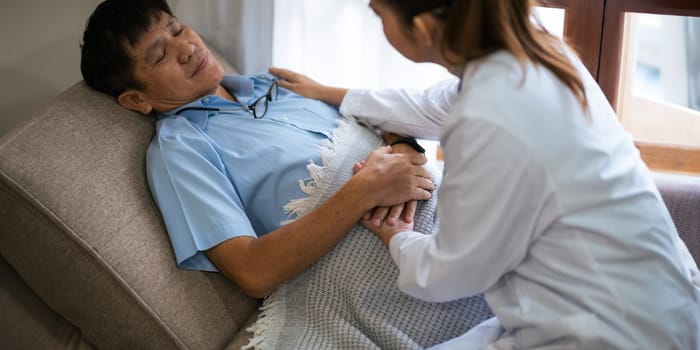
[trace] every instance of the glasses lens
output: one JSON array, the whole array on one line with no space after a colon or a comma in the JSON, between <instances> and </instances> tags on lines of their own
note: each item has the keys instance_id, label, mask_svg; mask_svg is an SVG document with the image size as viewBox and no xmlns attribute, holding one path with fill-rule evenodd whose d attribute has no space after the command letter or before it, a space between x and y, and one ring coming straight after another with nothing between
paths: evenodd
<instances>
[{"instance_id":1,"label":"glasses lens","mask_svg":"<svg viewBox=\"0 0 700 350\"><path fill-rule=\"evenodd\" d=\"M275 101L277 99L278 93L278 85L277 80L273 80L272 84L268 93L270 102L271 101Z\"/></svg>"},{"instance_id":2,"label":"glasses lens","mask_svg":"<svg viewBox=\"0 0 700 350\"><path fill-rule=\"evenodd\" d=\"M262 118L265 114L267 112L268 102L267 98L259 98L255 103L253 106L253 114L255 118Z\"/></svg>"}]
</instances>

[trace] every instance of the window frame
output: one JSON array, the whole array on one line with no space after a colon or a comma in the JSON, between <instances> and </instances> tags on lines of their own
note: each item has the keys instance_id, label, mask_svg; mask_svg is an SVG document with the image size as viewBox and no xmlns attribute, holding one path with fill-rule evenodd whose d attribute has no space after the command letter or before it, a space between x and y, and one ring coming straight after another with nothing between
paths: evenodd
<instances>
[{"instance_id":1,"label":"window frame","mask_svg":"<svg viewBox=\"0 0 700 350\"><path fill-rule=\"evenodd\" d=\"M617 110L617 100L620 80L625 14L629 12L669 15L700 17L700 1L694 0L543 0L541 6L565 9L564 38L579 54L583 62L597 82L613 107ZM700 147L695 147L635 141L642 157L648 167L654 170L700 174Z\"/></svg>"}]
</instances>

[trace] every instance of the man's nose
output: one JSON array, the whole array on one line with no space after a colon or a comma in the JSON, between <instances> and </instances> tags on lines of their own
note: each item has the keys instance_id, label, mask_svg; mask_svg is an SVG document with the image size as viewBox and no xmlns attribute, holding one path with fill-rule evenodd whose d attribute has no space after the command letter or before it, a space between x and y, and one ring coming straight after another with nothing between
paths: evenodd
<instances>
[{"instance_id":1,"label":"man's nose","mask_svg":"<svg viewBox=\"0 0 700 350\"><path fill-rule=\"evenodd\" d=\"M177 46L178 54L178 61L182 64L188 63L193 56L195 51L195 47L192 43L185 41L181 41L174 44Z\"/></svg>"}]
</instances>

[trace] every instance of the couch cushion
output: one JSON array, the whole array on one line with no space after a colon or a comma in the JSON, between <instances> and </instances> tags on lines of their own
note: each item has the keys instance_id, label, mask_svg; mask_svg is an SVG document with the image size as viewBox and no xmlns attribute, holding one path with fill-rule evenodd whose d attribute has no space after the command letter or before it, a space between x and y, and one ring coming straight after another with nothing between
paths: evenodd
<instances>
[{"instance_id":1,"label":"couch cushion","mask_svg":"<svg viewBox=\"0 0 700 350\"><path fill-rule=\"evenodd\" d=\"M55 349L78 350L91 350L95 348L84 340L79 330L53 311L35 295L33 291L27 286L10 266L6 263L4 259L0 258L0 304L2 308L0 315L0 337L2 345L6 348L17 349Z\"/></svg>"},{"instance_id":2,"label":"couch cushion","mask_svg":"<svg viewBox=\"0 0 700 350\"><path fill-rule=\"evenodd\" d=\"M665 203L670 213L677 228L679 234L687 246L695 261L700 263L700 177L660 173L654 173L654 179Z\"/></svg>"},{"instance_id":3,"label":"couch cushion","mask_svg":"<svg viewBox=\"0 0 700 350\"><path fill-rule=\"evenodd\" d=\"M153 133L153 119L121 109L111 97L92 91L81 81L65 92L51 105L0 140L0 253L42 300L82 331L87 340L102 349L121 348L167 349L178 348L205 349L223 348L234 336L239 328L251 315L257 304L219 274L178 270L164 226L146 184L145 169L145 150Z\"/></svg>"}]
</instances>

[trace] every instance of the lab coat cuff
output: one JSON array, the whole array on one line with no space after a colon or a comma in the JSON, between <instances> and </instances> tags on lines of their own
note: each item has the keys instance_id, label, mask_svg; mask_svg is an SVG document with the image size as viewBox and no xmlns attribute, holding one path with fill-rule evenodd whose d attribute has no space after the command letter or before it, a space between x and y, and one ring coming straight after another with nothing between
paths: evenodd
<instances>
[{"instance_id":1,"label":"lab coat cuff","mask_svg":"<svg viewBox=\"0 0 700 350\"><path fill-rule=\"evenodd\" d=\"M399 263L399 259L401 251L401 247L404 241L410 237L413 232L409 231L403 231L393 236L390 241L389 244L390 255L398 267Z\"/></svg>"},{"instance_id":2,"label":"lab coat cuff","mask_svg":"<svg viewBox=\"0 0 700 350\"><path fill-rule=\"evenodd\" d=\"M364 97L368 90L356 89L349 89L346 93L339 107L339 111L341 115L347 116L351 116L355 117L362 112L363 104Z\"/></svg>"}]
</instances>

